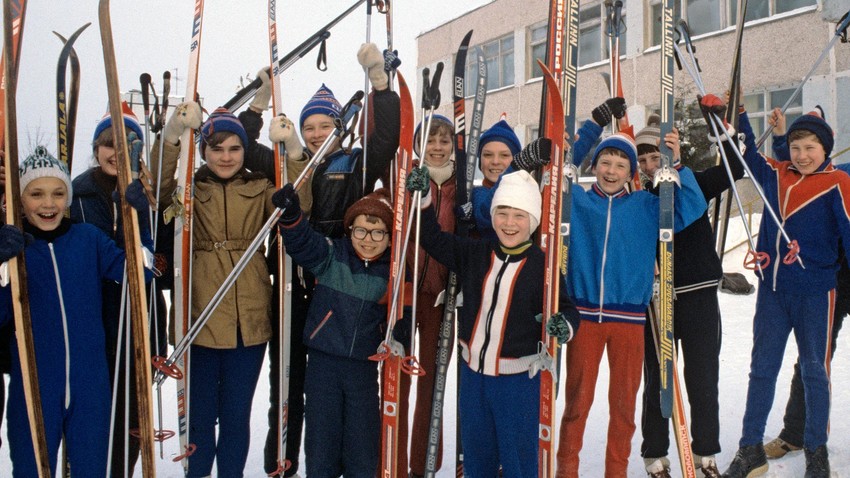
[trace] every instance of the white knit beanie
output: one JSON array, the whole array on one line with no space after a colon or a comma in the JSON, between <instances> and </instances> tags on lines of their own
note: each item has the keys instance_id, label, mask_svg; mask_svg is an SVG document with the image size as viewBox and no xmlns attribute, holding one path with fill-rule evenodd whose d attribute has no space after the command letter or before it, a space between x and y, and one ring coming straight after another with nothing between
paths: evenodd
<instances>
[{"instance_id":1,"label":"white knit beanie","mask_svg":"<svg viewBox=\"0 0 850 478\"><path fill-rule=\"evenodd\" d=\"M28 184L34 180L45 177L53 177L62 180L67 187L68 203L70 206L72 197L72 185L67 167L49 153L45 147L41 146L37 146L32 154L19 164L19 188L22 195Z\"/></svg>"},{"instance_id":2,"label":"white knit beanie","mask_svg":"<svg viewBox=\"0 0 850 478\"><path fill-rule=\"evenodd\" d=\"M497 207L504 206L515 208L528 212L531 220L530 229L532 233L536 230L540 222L542 198L538 184L530 174L522 169L515 172L502 176L492 200L490 211L492 217Z\"/></svg>"}]
</instances>

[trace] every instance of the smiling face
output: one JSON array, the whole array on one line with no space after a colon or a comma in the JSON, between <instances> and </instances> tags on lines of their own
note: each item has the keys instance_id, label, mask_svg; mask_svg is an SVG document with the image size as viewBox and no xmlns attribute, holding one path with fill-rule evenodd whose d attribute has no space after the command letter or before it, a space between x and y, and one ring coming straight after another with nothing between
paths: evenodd
<instances>
[{"instance_id":1,"label":"smiling face","mask_svg":"<svg viewBox=\"0 0 850 478\"><path fill-rule=\"evenodd\" d=\"M331 116L323 114L313 114L304 120L301 131L305 144L311 154L315 154L327 138L335 129L334 121ZM335 140L335 144L331 146L330 151L335 151L338 147L338 140Z\"/></svg>"},{"instance_id":2,"label":"smiling face","mask_svg":"<svg viewBox=\"0 0 850 478\"><path fill-rule=\"evenodd\" d=\"M207 165L214 174L220 178L226 180L231 178L242 168L244 160L244 149L240 139L237 135L230 133L216 133L226 135L225 138L216 144L217 138L213 137L207 145L205 152L205 158Z\"/></svg>"},{"instance_id":3,"label":"smiling face","mask_svg":"<svg viewBox=\"0 0 850 478\"><path fill-rule=\"evenodd\" d=\"M451 134L439 128L434 134L429 135L426 147L425 161L429 166L438 167L445 165L450 159L453 152L453 146Z\"/></svg>"},{"instance_id":4,"label":"smiling face","mask_svg":"<svg viewBox=\"0 0 850 478\"><path fill-rule=\"evenodd\" d=\"M498 206L493 213L492 221L493 227L500 242L504 246L510 248L516 247L530 239L531 231L531 222L529 213L525 210L514 208L507 206Z\"/></svg>"},{"instance_id":5,"label":"smiling face","mask_svg":"<svg viewBox=\"0 0 850 478\"><path fill-rule=\"evenodd\" d=\"M509 166L513 158L513 155L509 147L504 143L497 141L491 141L484 145L481 152L481 169L486 179L493 183L497 182L499 177Z\"/></svg>"},{"instance_id":6,"label":"smiling face","mask_svg":"<svg viewBox=\"0 0 850 478\"><path fill-rule=\"evenodd\" d=\"M661 153L657 151L643 154L638 156L638 164L642 172L651 178L652 178L659 167L661 162Z\"/></svg>"},{"instance_id":7,"label":"smiling face","mask_svg":"<svg viewBox=\"0 0 850 478\"><path fill-rule=\"evenodd\" d=\"M390 242L390 238L386 224L378 217L361 214L356 217L352 223L350 237L353 247L360 257L367 260L371 260L381 256L388 247ZM379 240L374 240L372 231L384 231L383 237ZM362 238L356 237L362 234Z\"/></svg>"},{"instance_id":8,"label":"smiling face","mask_svg":"<svg viewBox=\"0 0 850 478\"><path fill-rule=\"evenodd\" d=\"M51 231L57 228L61 221L68 202L68 191L64 181L54 177L43 177L31 181L22 193L22 206L24 215L30 224L43 231Z\"/></svg>"},{"instance_id":9,"label":"smiling face","mask_svg":"<svg viewBox=\"0 0 850 478\"><path fill-rule=\"evenodd\" d=\"M629 159L619 155L619 150L609 148L600 152L594 170L598 186L607 194L614 194L623 189L627 181L631 180L631 167Z\"/></svg>"},{"instance_id":10,"label":"smiling face","mask_svg":"<svg viewBox=\"0 0 850 478\"><path fill-rule=\"evenodd\" d=\"M803 175L808 175L817 171L825 161L826 157L825 151L823 146L814 134L804 134L797 138L789 138L790 142L790 151L792 163L799 172Z\"/></svg>"}]
</instances>

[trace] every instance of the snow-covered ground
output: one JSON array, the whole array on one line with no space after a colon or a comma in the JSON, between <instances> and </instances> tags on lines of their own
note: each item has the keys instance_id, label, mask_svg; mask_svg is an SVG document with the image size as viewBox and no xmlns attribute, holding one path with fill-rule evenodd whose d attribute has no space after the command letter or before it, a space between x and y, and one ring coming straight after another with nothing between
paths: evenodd
<instances>
[{"instance_id":1,"label":"snow-covered ground","mask_svg":"<svg viewBox=\"0 0 850 478\"><path fill-rule=\"evenodd\" d=\"M721 470L725 469L735 453L740 435L748 380L749 360L752 338L751 327L756 295L738 296L721 293L720 300L723 322L723 339L720 374L721 443L723 450L718 457ZM850 416L850 354L847 350L847 341L839 337L839 347L832 365L832 398L830 446L830 459L833 477L850 477L850 449L847 445L850 434L850 421L843 418ZM608 380L607 360L603 359L596 394L599 398L591 410L581 458L581 477L595 478L603 475L605 438L607 431L607 392ZM251 446L244 476L253 477L265 476L262 469L262 449L266 432L266 421L268 378L265 372L261 377L253 405ZM782 427L782 416L787 398L793 363L796 358L796 347L790 339L777 386L777 393L767 427L766 441L777 435ZM455 447L454 421L455 415L453 392L455 388L453 365L448 383L450 398L447 402L446 421L451 431L445 434L446 467L437 475L441 477L453 477L453 455ZM771 461L767 477L798 477L804 474L805 460L800 451L777 461ZM167 478L182 478L182 468L170 459L177 454L177 439L173 438L164 444L164 459L157 461L157 476ZM174 381L168 381L163 389L165 422L168 428L176 428L176 402L174 398ZM629 473L629 477L644 477L645 473L639 451L641 439L639 426L633 439ZM727 272L743 271L742 262L745 250L741 246L725 256L724 268ZM9 476L11 468L7 446L0 448L0 476ZM734 220L731 225L729 244L738 243L743 238ZM674 476L678 476L675 450L671 448ZM564 393L560 395L559 410L563 410ZM640 424L640 405L638 405L635 420ZM755 282L754 276L747 272L748 280ZM6 437L5 421L0 433ZM302 477L304 472L302 457Z\"/></svg>"}]
</instances>

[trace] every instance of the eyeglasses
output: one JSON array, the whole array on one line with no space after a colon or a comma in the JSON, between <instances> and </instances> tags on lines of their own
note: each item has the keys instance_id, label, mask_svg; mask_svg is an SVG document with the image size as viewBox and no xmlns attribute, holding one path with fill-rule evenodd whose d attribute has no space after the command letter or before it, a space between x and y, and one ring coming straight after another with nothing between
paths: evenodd
<instances>
[{"instance_id":1,"label":"eyeglasses","mask_svg":"<svg viewBox=\"0 0 850 478\"><path fill-rule=\"evenodd\" d=\"M361 240L365 239L367 235L371 236L371 239L376 242L382 241L388 234L387 230L378 229L374 229L370 230L362 227L354 227L350 227L352 232L352 236L357 239Z\"/></svg>"}]
</instances>

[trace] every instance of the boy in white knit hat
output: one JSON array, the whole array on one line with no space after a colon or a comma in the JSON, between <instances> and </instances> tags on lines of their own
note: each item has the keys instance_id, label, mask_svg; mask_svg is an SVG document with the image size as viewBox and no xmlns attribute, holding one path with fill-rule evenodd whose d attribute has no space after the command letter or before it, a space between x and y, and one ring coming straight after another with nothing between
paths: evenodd
<instances>
[{"instance_id":1,"label":"boy in white knit hat","mask_svg":"<svg viewBox=\"0 0 850 478\"><path fill-rule=\"evenodd\" d=\"M543 297L544 253L530 238L539 224L541 213L541 195L537 183L525 170L503 175L493 198L490 211L497 240L466 239L441 231L431 206L426 168L416 168L408 181L408 189L422 191L426 194L422 203L421 245L432 257L457 274L464 294L464 306L460 309L458 338L461 350L460 410L465 472L470 476L498 476L500 464L505 477L537 477L539 402L539 375L537 365L537 351L542 331L537 316L542 313ZM547 328L562 344L573 336L579 322L578 314L561 281L560 288L560 311L547 319Z\"/></svg>"}]
</instances>

